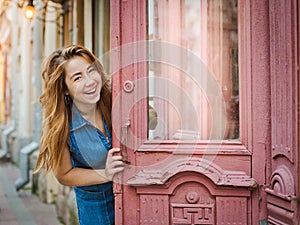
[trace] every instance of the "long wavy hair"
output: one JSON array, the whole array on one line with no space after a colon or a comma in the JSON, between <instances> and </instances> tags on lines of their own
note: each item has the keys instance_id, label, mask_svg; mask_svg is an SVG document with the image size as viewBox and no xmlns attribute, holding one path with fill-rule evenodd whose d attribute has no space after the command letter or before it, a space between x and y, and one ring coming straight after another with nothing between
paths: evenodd
<instances>
[{"instance_id":1,"label":"long wavy hair","mask_svg":"<svg viewBox=\"0 0 300 225\"><path fill-rule=\"evenodd\" d=\"M40 150L35 167L34 172L39 172L43 167L47 173L51 170L55 170L58 168L62 155L63 149L67 146L69 146L69 138L70 132L69 121L71 121L70 115L71 117L72 100L66 101L65 94L67 91L67 87L65 83L65 69L66 65L73 57L78 56L83 57L92 63L101 75L103 81L103 85L99 102L97 103L101 110L110 131L111 131L111 92L109 82L101 64L94 54L84 47L79 45L72 45L54 51L45 61L42 68L43 92L40 97L43 113L42 129L40 143Z\"/></svg>"}]
</instances>

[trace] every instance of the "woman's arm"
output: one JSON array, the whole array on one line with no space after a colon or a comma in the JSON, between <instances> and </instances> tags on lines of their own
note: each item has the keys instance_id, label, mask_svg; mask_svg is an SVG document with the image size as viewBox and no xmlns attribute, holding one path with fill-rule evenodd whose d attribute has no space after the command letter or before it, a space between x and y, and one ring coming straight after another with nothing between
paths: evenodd
<instances>
[{"instance_id":1,"label":"woman's arm","mask_svg":"<svg viewBox=\"0 0 300 225\"><path fill-rule=\"evenodd\" d=\"M116 148L111 149L108 153L106 163L106 169L95 169L73 168L72 165L70 153L68 147L64 147L63 154L58 168L54 172L57 179L61 184L68 186L85 186L89 185L105 183L111 181L114 175L119 172L123 171L124 167L124 163L121 161L122 157L120 156L113 156L113 154L120 151L120 149Z\"/></svg>"}]
</instances>

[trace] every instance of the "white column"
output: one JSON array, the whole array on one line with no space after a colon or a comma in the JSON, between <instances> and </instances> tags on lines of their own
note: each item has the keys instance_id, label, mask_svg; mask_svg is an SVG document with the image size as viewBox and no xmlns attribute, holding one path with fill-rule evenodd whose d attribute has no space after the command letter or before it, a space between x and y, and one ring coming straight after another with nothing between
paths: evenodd
<instances>
[{"instance_id":1,"label":"white column","mask_svg":"<svg viewBox=\"0 0 300 225\"><path fill-rule=\"evenodd\" d=\"M21 66L19 76L16 82L20 85L19 88L19 112L18 110L19 116L19 123L18 121L19 126L18 128L20 137L26 138L30 137L32 129L32 111L31 88L32 83L31 80L31 71L33 63L32 57L31 38L31 21L24 18L22 22L20 41L20 50L21 56L20 60L21 62Z\"/></svg>"},{"instance_id":2,"label":"white column","mask_svg":"<svg viewBox=\"0 0 300 225\"><path fill-rule=\"evenodd\" d=\"M92 18L93 13L92 10L92 1L90 0L85 0L84 3L84 46L89 49L92 50L92 30L93 32L92 23L93 25Z\"/></svg>"},{"instance_id":3,"label":"white column","mask_svg":"<svg viewBox=\"0 0 300 225\"><path fill-rule=\"evenodd\" d=\"M46 57L51 53L58 47L57 44L57 40L59 39L57 27L56 22L58 12L55 10L53 9L57 8L57 4L50 1L48 1L45 21L46 21L45 26L45 50L44 52Z\"/></svg>"},{"instance_id":4,"label":"white column","mask_svg":"<svg viewBox=\"0 0 300 225\"><path fill-rule=\"evenodd\" d=\"M18 53L19 55L18 48L18 34L19 22L17 14L18 16L18 8L16 4L11 4L12 6L9 12L12 27L11 34L11 63L10 61L11 69L11 77L12 97L12 118L13 122L16 127L18 126L18 110L19 112L18 98L19 82L16 82L18 79L19 66L18 61Z\"/></svg>"},{"instance_id":5,"label":"white column","mask_svg":"<svg viewBox=\"0 0 300 225\"><path fill-rule=\"evenodd\" d=\"M58 47L59 35L57 31L57 25L56 21L59 10L57 11L53 9L58 9L59 5L50 1L48 1L48 3L46 13L45 33L45 37L44 56L47 57ZM56 179L52 172L48 173L45 177L46 187L46 199L47 203L51 203L54 202L55 196L58 194L58 190L59 186Z\"/></svg>"}]
</instances>

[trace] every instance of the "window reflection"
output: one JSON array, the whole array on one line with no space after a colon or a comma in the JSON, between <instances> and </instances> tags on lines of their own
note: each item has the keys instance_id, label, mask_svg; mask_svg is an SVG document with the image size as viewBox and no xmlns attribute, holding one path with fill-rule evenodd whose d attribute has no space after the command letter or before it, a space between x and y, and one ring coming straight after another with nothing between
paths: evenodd
<instances>
[{"instance_id":1,"label":"window reflection","mask_svg":"<svg viewBox=\"0 0 300 225\"><path fill-rule=\"evenodd\" d=\"M187 55L166 52L162 49L149 49L149 54L165 54L170 57L177 57L181 63L173 65L157 61L149 63L149 94L148 135L150 140L177 139L201 140L216 139L239 139L239 97L238 64L238 41L237 0L174 0L170 1L164 0L148 0L148 39L170 43L185 49L185 53L191 51L199 60L199 64L188 60ZM212 89L210 77L217 83L222 97L222 104L217 100L216 91ZM196 77L191 75L195 71L199 71ZM220 124L219 128L213 125Z\"/></svg>"}]
</instances>

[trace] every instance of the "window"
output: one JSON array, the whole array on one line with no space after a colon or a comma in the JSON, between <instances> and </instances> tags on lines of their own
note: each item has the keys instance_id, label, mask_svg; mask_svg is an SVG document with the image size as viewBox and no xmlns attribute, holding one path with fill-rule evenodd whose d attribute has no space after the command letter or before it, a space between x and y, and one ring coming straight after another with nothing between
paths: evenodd
<instances>
[{"instance_id":1,"label":"window","mask_svg":"<svg viewBox=\"0 0 300 225\"><path fill-rule=\"evenodd\" d=\"M206 140L239 139L239 79L238 56L238 9L237 0L176 0L172 1L162 0L148 0L148 40L155 44L149 44L148 85L149 91L148 140Z\"/></svg>"}]
</instances>

